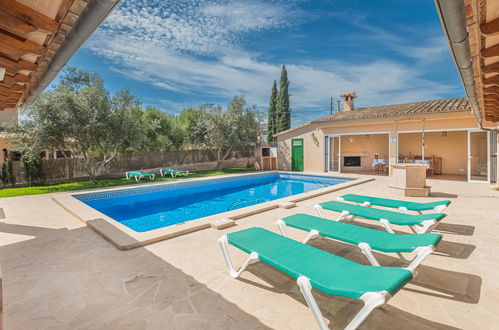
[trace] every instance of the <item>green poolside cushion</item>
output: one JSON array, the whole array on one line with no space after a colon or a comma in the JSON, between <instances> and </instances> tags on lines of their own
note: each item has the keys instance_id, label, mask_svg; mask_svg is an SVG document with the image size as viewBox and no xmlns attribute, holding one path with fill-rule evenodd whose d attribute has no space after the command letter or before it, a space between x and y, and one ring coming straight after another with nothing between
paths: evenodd
<instances>
[{"instance_id":1,"label":"green poolside cushion","mask_svg":"<svg viewBox=\"0 0 499 330\"><path fill-rule=\"evenodd\" d=\"M180 170L175 170L168 168L164 168L166 169L161 169L162 172L166 172L168 173L172 172L177 173L188 173L188 171Z\"/></svg>"},{"instance_id":2,"label":"green poolside cushion","mask_svg":"<svg viewBox=\"0 0 499 330\"><path fill-rule=\"evenodd\" d=\"M444 205L447 206L452 202L448 200L437 201L435 202L425 202L427 203L413 202L405 201L375 197L353 194L346 194L341 196L345 201L360 203L369 202L370 204L380 206L392 208L397 208L404 207L411 211L422 211L431 210L438 206Z\"/></svg>"},{"instance_id":3,"label":"green poolside cushion","mask_svg":"<svg viewBox=\"0 0 499 330\"><path fill-rule=\"evenodd\" d=\"M143 173L136 171L131 171L126 173L130 176L144 176L148 177L149 176L153 176L153 174L149 174Z\"/></svg>"},{"instance_id":4,"label":"green poolside cushion","mask_svg":"<svg viewBox=\"0 0 499 330\"><path fill-rule=\"evenodd\" d=\"M362 242L369 244L372 249L384 252L411 252L418 247L427 246L436 246L442 240L442 235L430 233L418 234L410 234L400 235L359 226L343 222L333 221L318 217L305 214L295 214L281 219L286 225L295 228L306 231L317 230L321 236L323 236L357 245Z\"/></svg>"},{"instance_id":5,"label":"green poolside cushion","mask_svg":"<svg viewBox=\"0 0 499 330\"><path fill-rule=\"evenodd\" d=\"M253 252L257 253L260 260L282 271L295 278L303 276L309 279L312 287L329 294L354 298L358 298L367 292L388 291L392 296L413 278L410 271L402 268L365 266L302 243L293 240L261 228L255 227L227 234L228 243L244 251L249 254Z\"/></svg>"},{"instance_id":6,"label":"green poolside cushion","mask_svg":"<svg viewBox=\"0 0 499 330\"><path fill-rule=\"evenodd\" d=\"M375 220L385 219L392 224L401 225L418 225L427 220L434 220L438 221L444 218L447 215L443 213L419 214L407 214L380 209L370 208L369 207L351 204L335 201L331 201L318 204L324 209L339 212L348 211L351 215L363 218Z\"/></svg>"}]
</instances>

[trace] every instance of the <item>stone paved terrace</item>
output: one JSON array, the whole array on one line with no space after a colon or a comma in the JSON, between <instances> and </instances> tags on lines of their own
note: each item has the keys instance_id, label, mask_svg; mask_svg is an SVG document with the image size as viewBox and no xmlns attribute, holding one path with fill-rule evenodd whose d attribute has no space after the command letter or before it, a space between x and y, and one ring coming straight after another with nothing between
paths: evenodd
<instances>
[{"instance_id":1,"label":"stone paved terrace","mask_svg":"<svg viewBox=\"0 0 499 330\"><path fill-rule=\"evenodd\" d=\"M4 294L4 329L293 329L314 329L316 325L293 279L261 263L251 265L238 281L228 277L216 240L224 233L254 226L261 226L275 231L274 222L280 217L299 212L314 214L312 207L317 202L333 199L346 192L370 194L386 197L397 197L388 190L389 178L378 177L375 181L298 203L295 209L277 209L238 220L237 226L224 230L207 229L128 251L120 251L53 202L48 195L2 199L0 205L4 210L6 218L0 221L0 263L2 267ZM419 268L419 276L384 306L375 310L360 329L499 329L499 193L490 189L489 185L454 181L428 180L436 196L429 199L445 198L453 200L446 218L436 230L444 234L444 239L435 254L428 257ZM360 307L360 303L350 299L334 297L315 292L321 309L333 328L342 328ZM318 238L310 243L333 253L363 263L368 263L354 246ZM383 265L400 265L394 255L380 255ZM245 255L233 249L235 262L241 262ZM305 233L289 230L292 237L303 238Z\"/></svg>"}]
</instances>

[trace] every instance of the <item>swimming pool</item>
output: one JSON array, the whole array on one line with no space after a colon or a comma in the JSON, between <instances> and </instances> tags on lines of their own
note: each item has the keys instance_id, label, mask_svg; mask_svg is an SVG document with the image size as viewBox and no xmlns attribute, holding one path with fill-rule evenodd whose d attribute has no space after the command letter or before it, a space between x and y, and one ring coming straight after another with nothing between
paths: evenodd
<instances>
[{"instance_id":1,"label":"swimming pool","mask_svg":"<svg viewBox=\"0 0 499 330\"><path fill-rule=\"evenodd\" d=\"M185 222L208 216L233 210L282 198L349 181L352 179L309 175L292 174L273 172L206 180L188 181L169 184L97 193L72 195L76 198L91 207L137 232L144 232Z\"/></svg>"}]
</instances>

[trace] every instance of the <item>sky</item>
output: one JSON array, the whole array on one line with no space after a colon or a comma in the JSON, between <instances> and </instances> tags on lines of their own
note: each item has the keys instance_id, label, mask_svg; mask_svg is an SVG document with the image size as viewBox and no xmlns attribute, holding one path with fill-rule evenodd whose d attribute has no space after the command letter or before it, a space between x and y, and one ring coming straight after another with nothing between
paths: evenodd
<instances>
[{"instance_id":1,"label":"sky","mask_svg":"<svg viewBox=\"0 0 499 330\"><path fill-rule=\"evenodd\" d=\"M72 58L68 65L99 73L105 79L106 87L112 92L127 88L145 104L155 106L168 113L178 114L183 108L208 103L226 105L234 95L244 94L248 103L257 105L263 112L267 110L273 80L279 81L281 66L286 65L290 82L292 124L297 125L329 114L330 96L334 99L334 112L341 93L355 91L358 96L355 108L465 96L432 1L410 0L381 1L345 0L124 0L120 5Z\"/></svg>"}]
</instances>

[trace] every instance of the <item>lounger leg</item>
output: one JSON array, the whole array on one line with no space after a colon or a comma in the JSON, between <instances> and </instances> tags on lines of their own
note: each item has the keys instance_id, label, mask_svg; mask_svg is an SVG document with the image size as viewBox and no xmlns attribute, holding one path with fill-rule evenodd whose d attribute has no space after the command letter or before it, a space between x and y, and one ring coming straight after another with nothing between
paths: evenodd
<instances>
[{"instance_id":1,"label":"lounger leg","mask_svg":"<svg viewBox=\"0 0 499 330\"><path fill-rule=\"evenodd\" d=\"M276 226L281 235L285 237L288 237L285 231L285 226L286 226L285 222L281 219L280 219L276 222ZM306 238L302 241L303 244L307 244L311 239L317 237L317 236L321 236L317 230L313 229L308 233L308 234Z\"/></svg>"},{"instance_id":2,"label":"lounger leg","mask_svg":"<svg viewBox=\"0 0 499 330\"><path fill-rule=\"evenodd\" d=\"M276 226L278 230L282 236L287 237L287 235L284 227L286 226L285 222L281 219L278 219L280 220L276 221Z\"/></svg>"},{"instance_id":3,"label":"lounger leg","mask_svg":"<svg viewBox=\"0 0 499 330\"><path fill-rule=\"evenodd\" d=\"M414 230L419 234L425 233L427 232L431 232L436 225L438 223L434 220L425 220L419 225L414 226Z\"/></svg>"},{"instance_id":4,"label":"lounger leg","mask_svg":"<svg viewBox=\"0 0 499 330\"><path fill-rule=\"evenodd\" d=\"M380 292L368 292L364 294L359 298L364 301L364 306L356 315L345 328L345 330L355 330L370 314L374 309L386 303L391 297L389 293L385 291Z\"/></svg>"},{"instance_id":5,"label":"lounger leg","mask_svg":"<svg viewBox=\"0 0 499 330\"><path fill-rule=\"evenodd\" d=\"M309 279L303 276L297 278L297 283L304 298L309 308L314 316L316 321L318 325L321 330L325 330L329 329L324 319L315 299L312 294L311 290L312 288Z\"/></svg>"},{"instance_id":6,"label":"lounger leg","mask_svg":"<svg viewBox=\"0 0 499 330\"><path fill-rule=\"evenodd\" d=\"M317 205L314 205L314 207L319 217L325 218L324 217L322 212L323 208L318 204L315 204Z\"/></svg>"},{"instance_id":7,"label":"lounger leg","mask_svg":"<svg viewBox=\"0 0 499 330\"><path fill-rule=\"evenodd\" d=\"M372 250L369 244L364 242L362 242L358 244L358 246L363 254L366 256L370 263L374 266L380 266L379 262L376 259L372 253Z\"/></svg>"},{"instance_id":8,"label":"lounger leg","mask_svg":"<svg viewBox=\"0 0 499 330\"><path fill-rule=\"evenodd\" d=\"M337 201L341 202L345 202L345 200L340 196L341 197L337 197Z\"/></svg>"},{"instance_id":9,"label":"lounger leg","mask_svg":"<svg viewBox=\"0 0 499 330\"><path fill-rule=\"evenodd\" d=\"M414 272L415 270L424 259L430 254L434 252L434 247L430 245L430 246L419 247L414 250L417 254L416 256L410 264L406 268Z\"/></svg>"},{"instance_id":10,"label":"lounger leg","mask_svg":"<svg viewBox=\"0 0 499 330\"><path fill-rule=\"evenodd\" d=\"M433 210L434 213L443 213L443 212L447 207L447 205L438 205L440 206L436 206Z\"/></svg>"},{"instance_id":11,"label":"lounger leg","mask_svg":"<svg viewBox=\"0 0 499 330\"><path fill-rule=\"evenodd\" d=\"M390 223L388 220L384 219L379 219L380 223L384 226L387 232L394 233L393 229L391 228Z\"/></svg>"},{"instance_id":12,"label":"lounger leg","mask_svg":"<svg viewBox=\"0 0 499 330\"><path fill-rule=\"evenodd\" d=\"M348 220L352 220L355 218L351 217L350 216L350 215L348 211L342 211L340 215L336 220L337 221Z\"/></svg>"},{"instance_id":13,"label":"lounger leg","mask_svg":"<svg viewBox=\"0 0 499 330\"><path fill-rule=\"evenodd\" d=\"M362 203L361 206L370 207L372 207L372 204L369 202L366 201Z\"/></svg>"},{"instance_id":14,"label":"lounger leg","mask_svg":"<svg viewBox=\"0 0 499 330\"><path fill-rule=\"evenodd\" d=\"M235 278L239 277L242 272L251 264L256 262L259 261L258 256L258 254L254 252L251 253L248 258L240 268L237 272L233 266L232 261L228 252L227 247L227 237L224 235L218 240L226 265L227 268L231 277Z\"/></svg>"},{"instance_id":15,"label":"lounger leg","mask_svg":"<svg viewBox=\"0 0 499 330\"><path fill-rule=\"evenodd\" d=\"M397 209L402 212L402 213L409 214L409 212L407 208L402 206Z\"/></svg>"}]
</instances>

